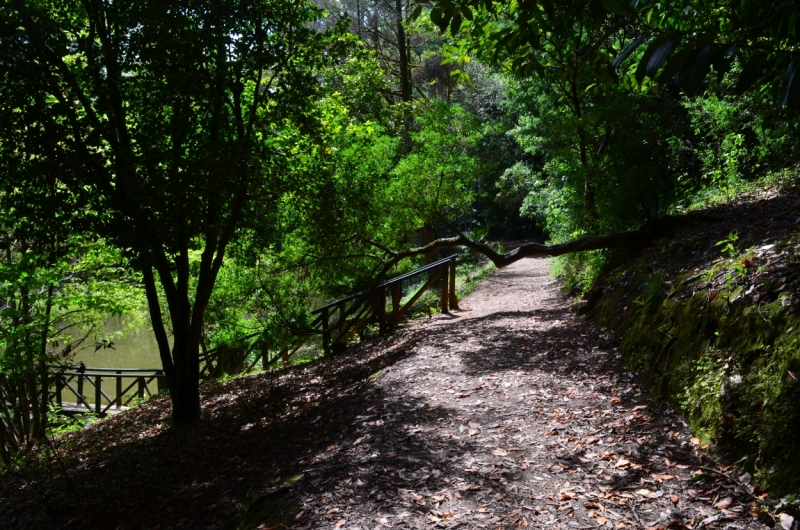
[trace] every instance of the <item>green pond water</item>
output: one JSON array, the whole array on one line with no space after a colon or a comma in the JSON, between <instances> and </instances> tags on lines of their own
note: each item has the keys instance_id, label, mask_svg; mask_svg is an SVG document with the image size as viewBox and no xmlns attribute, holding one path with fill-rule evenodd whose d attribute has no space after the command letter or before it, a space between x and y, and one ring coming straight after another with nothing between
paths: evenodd
<instances>
[{"instance_id":1,"label":"green pond water","mask_svg":"<svg viewBox=\"0 0 800 530\"><path fill-rule=\"evenodd\" d=\"M89 347L82 349L75 355L74 364L82 362L88 367L139 368L161 368L161 363L155 338L147 324L133 331L128 331L120 338L113 338L113 348L102 348L96 351L91 346L91 341L87 340ZM104 336L111 336L125 330L125 324L120 318L112 318L105 322Z\"/></svg>"},{"instance_id":2,"label":"green pond water","mask_svg":"<svg viewBox=\"0 0 800 530\"><path fill-rule=\"evenodd\" d=\"M102 335L113 341L113 348L102 348L95 351L93 345L95 337L91 336L86 341L86 347L78 350L71 363L77 365L82 362L87 368L136 368L161 369L161 363L155 338L148 325L144 325L132 330L119 317L106 320ZM116 381L112 378L104 378L101 383L101 387L106 394L113 397L116 390ZM86 380L83 386L83 394L88 403L94 404L94 386ZM123 389L133 383L133 388L123 394L129 396L136 393L137 389L134 378L122 378ZM77 396L66 388L62 393L63 403L77 403ZM158 392L156 380L147 384L148 391L153 395ZM73 388L77 390L77 380L73 379L70 383ZM102 403L108 403L108 399L102 398ZM121 336L117 336L120 332L124 332Z\"/></svg>"}]
</instances>

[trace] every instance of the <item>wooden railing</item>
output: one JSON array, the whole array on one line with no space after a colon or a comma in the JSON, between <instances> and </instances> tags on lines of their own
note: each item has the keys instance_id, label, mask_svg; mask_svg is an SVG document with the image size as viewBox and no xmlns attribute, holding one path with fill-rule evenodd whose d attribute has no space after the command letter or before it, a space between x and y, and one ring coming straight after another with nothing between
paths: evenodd
<instances>
[{"instance_id":1,"label":"wooden railing","mask_svg":"<svg viewBox=\"0 0 800 530\"><path fill-rule=\"evenodd\" d=\"M455 290L456 256L451 256L384 282L372 289L363 291L332 302L312 311L312 315L317 315L311 324L311 329L290 348L283 348L275 358L269 358L263 344L254 359L249 359L258 341L248 345L247 341L259 337L258 332L239 339L230 344L201 353L201 378L212 378L251 370L260 359L266 365L280 359L286 364L294 354L313 337L321 334L323 351L330 352L335 344L344 344L371 319L378 324L380 332L383 333L400 321L426 291L441 280L439 303L443 314L458 306ZM158 369L89 368L82 366L50 367L51 386L55 388L56 403L60 408L65 409L62 393L75 395L75 408L105 415L113 408L118 411L136 399L152 395L147 385L156 380L159 391L167 387L164 372ZM427 281L403 304L403 284L422 275L427 275ZM387 312L386 297L391 296L391 306ZM92 400L83 392L88 389ZM126 386L122 380L132 380Z\"/></svg>"},{"instance_id":2,"label":"wooden railing","mask_svg":"<svg viewBox=\"0 0 800 530\"><path fill-rule=\"evenodd\" d=\"M230 343L200 353L201 366L200 375L202 380L218 378L226 374L231 375L252 370L258 362L263 360L268 348L261 344L261 351L256 353L255 357L250 359L251 354L259 345L259 340L254 341L249 345L247 341L258 338L263 332L257 332L246 336L238 338Z\"/></svg>"},{"instance_id":3,"label":"wooden railing","mask_svg":"<svg viewBox=\"0 0 800 530\"><path fill-rule=\"evenodd\" d=\"M57 369L49 373L51 385L55 390L56 406L67 411L62 393L74 395L77 409L104 415L112 408L119 410L131 403L134 399L152 395L148 385L155 380L159 391L166 388L165 374L159 369L88 368L83 366L69 366L65 367L51 367Z\"/></svg>"},{"instance_id":4,"label":"wooden railing","mask_svg":"<svg viewBox=\"0 0 800 530\"><path fill-rule=\"evenodd\" d=\"M441 279L440 303L442 312L448 312L450 308L457 308L458 301L455 292L456 256L451 256L384 282L374 289L360 292L330 303L313 311L320 316L313 321L313 325L321 328L323 351L329 351L333 342L344 343L372 317L377 321L381 334L398 322L427 290ZM426 273L429 279L401 306L403 283L413 279ZM391 295L391 310L386 312L386 297Z\"/></svg>"}]
</instances>

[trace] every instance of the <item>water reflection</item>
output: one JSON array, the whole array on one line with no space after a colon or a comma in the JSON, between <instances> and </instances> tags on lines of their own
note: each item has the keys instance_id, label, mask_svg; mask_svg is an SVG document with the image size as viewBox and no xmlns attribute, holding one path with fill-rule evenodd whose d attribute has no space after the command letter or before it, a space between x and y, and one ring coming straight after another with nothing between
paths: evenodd
<instances>
[{"instance_id":1,"label":"water reflection","mask_svg":"<svg viewBox=\"0 0 800 530\"><path fill-rule=\"evenodd\" d=\"M111 318L106 321L102 336L113 340L113 348L102 348L96 351L92 345L96 338L91 335L86 343L87 347L79 349L70 363L75 365L82 363L89 368L143 368L158 369L162 366L155 338L148 323L132 330L121 318ZM89 380L85 380L82 386L82 392L87 402L94 405L95 398L94 387ZM109 396L116 390L116 381L112 378L102 378L102 390ZM129 396L136 395L138 388L135 378L126 378L121 379L122 389L134 383L133 387L124 395ZM70 390L65 388L62 392L62 400L65 404L78 402L75 394ZM147 391L151 394L158 393L157 381L151 381L147 386ZM70 383L73 389L78 390L77 377ZM102 403L107 404L109 399L101 398Z\"/></svg>"},{"instance_id":2,"label":"water reflection","mask_svg":"<svg viewBox=\"0 0 800 530\"><path fill-rule=\"evenodd\" d=\"M139 368L161 368L161 362L156 341L148 323L133 331L127 330L125 322L119 318L112 318L107 321L103 332L104 336L111 336L120 332L125 332L122 338L113 339L113 348L102 348L96 351L91 345L77 352L74 359L74 365L83 362L86 367Z\"/></svg>"}]
</instances>

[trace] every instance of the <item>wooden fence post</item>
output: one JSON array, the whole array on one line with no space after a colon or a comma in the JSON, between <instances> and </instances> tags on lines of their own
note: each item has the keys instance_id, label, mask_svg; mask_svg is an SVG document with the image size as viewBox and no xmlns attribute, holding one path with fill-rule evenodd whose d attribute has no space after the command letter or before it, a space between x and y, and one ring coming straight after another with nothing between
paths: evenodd
<instances>
[{"instance_id":1,"label":"wooden fence post","mask_svg":"<svg viewBox=\"0 0 800 530\"><path fill-rule=\"evenodd\" d=\"M57 375L55 380L56 386L56 402L59 409L63 408L62 393L64 386L64 378L63 374Z\"/></svg>"},{"instance_id":2,"label":"wooden fence post","mask_svg":"<svg viewBox=\"0 0 800 530\"><path fill-rule=\"evenodd\" d=\"M137 380L138 385L137 392L137 396L141 401L144 397L144 389L146 385L146 383L144 377L138 377Z\"/></svg>"},{"instance_id":3,"label":"wooden fence post","mask_svg":"<svg viewBox=\"0 0 800 530\"><path fill-rule=\"evenodd\" d=\"M121 371L116 371L117 376L116 379L116 397L114 405L115 409L120 409L122 405L122 382Z\"/></svg>"},{"instance_id":4,"label":"wooden fence post","mask_svg":"<svg viewBox=\"0 0 800 530\"><path fill-rule=\"evenodd\" d=\"M449 264L445 264L443 268L442 284L441 293L441 311L443 314L449 312L448 304L449 300L448 289L449 291L449 282L448 278L449 274Z\"/></svg>"},{"instance_id":5,"label":"wooden fence post","mask_svg":"<svg viewBox=\"0 0 800 530\"><path fill-rule=\"evenodd\" d=\"M289 359L288 348L283 348L280 353L283 363L284 366L288 365Z\"/></svg>"},{"instance_id":6,"label":"wooden fence post","mask_svg":"<svg viewBox=\"0 0 800 530\"><path fill-rule=\"evenodd\" d=\"M94 379L95 387L95 412L100 416L102 409L102 402L101 397L102 399L101 385L102 379L99 375L95 375L95 381Z\"/></svg>"},{"instance_id":7,"label":"wooden fence post","mask_svg":"<svg viewBox=\"0 0 800 530\"><path fill-rule=\"evenodd\" d=\"M383 334L387 331L386 318L386 306L385 308L387 291L386 287L379 288L378 299L378 307L379 333Z\"/></svg>"},{"instance_id":8,"label":"wooden fence post","mask_svg":"<svg viewBox=\"0 0 800 530\"><path fill-rule=\"evenodd\" d=\"M224 346L219 349L220 353L218 357L218 362L216 371L217 373L217 377L222 377L225 373L225 365L227 354L228 347Z\"/></svg>"},{"instance_id":9,"label":"wooden fence post","mask_svg":"<svg viewBox=\"0 0 800 530\"><path fill-rule=\"evenodd\" d=\"M327 354L330 350L330 338L329 313L328 308L324 308L321 315L322 333L323 351Z\"/></svg>"},{"instance_id":10,"label":"wooden fence post","mask_svg":"<svg viewBox=\"0 0 800 530\"><path fill-rule=\"evenodd\" d=\"M455 255L451 258L450 265L450 288L449 292L450 306L451 309L458 309L458 299L456 293L456 257Z\"/></svg>"},{"instance_id":11,"label":"wooden fence post","mask_svg":"<svg viewBox=\"0 0 800 530\"><path fill-rule=\"evenodd\" d=\"M338 341L344 332L346 325L346 302L344 302L339 305L339 320L338 324L339 326L337 339Z\"/></svg>"},{"instance_id":12,"label":"wooden fence post","mask_svg":"<svg viewBox=\"0 0 800 530\"><path fill-rule=\"evenodd\" d=\"M83 390L83 375L82 373L78 375L77 387L79 396L78 397L78 407L82 406L86 404L85 402Z\"/></svg>"},{"instance_id":13,"label":"wooden fence post","mask_svg":"<svg viewBox=\"0 0 800 530\"><path fill-rule=\"evenodd\" d=\"M392 286L392 324L396 323L398 316L399 311L401 307L402 291L402 283L403 282L399 281Z\"/></svg>"}]
</instances>

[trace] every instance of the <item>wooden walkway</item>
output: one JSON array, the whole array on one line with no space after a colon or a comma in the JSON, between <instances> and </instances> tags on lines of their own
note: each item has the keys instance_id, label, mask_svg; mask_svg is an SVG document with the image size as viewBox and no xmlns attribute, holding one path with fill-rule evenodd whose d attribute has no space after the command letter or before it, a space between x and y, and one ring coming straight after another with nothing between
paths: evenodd
<instances>
[{"instance_id":1,"label":"wooden walkway","mask_svg":"<svg viewBox=\"0 0 800 530\"><path fill-rule=\"evenodd\" d=\"M152 395L149 385L155 381L159 391L166 388L165 375L161 369L90 368L81 365L75 366L50 367L51 387L54 391L56 405L63 413L74 414L81 412L91 412L102 416L122 412L136 399L141 400Z\"/></svg>"},{"instance_id":2,"label":"wooden walkway","mask_svg":"<svg viewBox=\"0 0 800 530\"><path fill-rule=\"evenodd\" d=\"M89 412L95 412L88 410L84 403L70 402L62 402L60 409L61 413L70 416L85 414ZM103 415L112 416L130 409L130 407L124 406L119 408L113 408L107 409Z\"/></svg>"}]
</instances>

